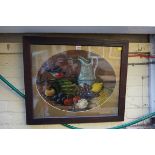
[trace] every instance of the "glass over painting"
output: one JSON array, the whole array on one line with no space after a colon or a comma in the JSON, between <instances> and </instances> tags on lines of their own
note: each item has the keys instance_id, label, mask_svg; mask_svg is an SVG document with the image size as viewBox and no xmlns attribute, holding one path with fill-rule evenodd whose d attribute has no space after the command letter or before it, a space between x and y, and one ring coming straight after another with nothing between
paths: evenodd
<instances>
[{"instance_id":1,"label":"glass over painting","mask_svg":"<svg viewBox=\"0 0 155 155\"><path fill-rule=\"evenodd\" d=\"M34 118L41 118L73 116L86 116L105 115L105 116L118 114L118 101L119 93L120 71L121 51L121 47L114 47L92 46L81 46L77 48L76 46L60 45L31 45L32 63L33 103L33 108Z\"/></svg>"}]
</instances>

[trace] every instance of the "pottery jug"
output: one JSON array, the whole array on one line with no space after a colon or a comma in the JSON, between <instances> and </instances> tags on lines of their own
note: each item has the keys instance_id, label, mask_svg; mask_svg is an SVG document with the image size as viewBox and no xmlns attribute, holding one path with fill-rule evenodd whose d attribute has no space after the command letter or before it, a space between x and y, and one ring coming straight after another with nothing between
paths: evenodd
<instances>
[{"instance_id":1,"label":"pottery jug","mask_svg":"<svg viewBox=\"0 0 155 155\"><path fill-rule=\"evenodd\" d=\"M79 57L78 60L80 61L81 67L80 73L78 77L78 83L80 86L84 86L82 85L86 84L90 85L94 83L96 78L95 73L98 63L98 58L95 58L96 60L96 64L97 65L93 66L93 62L94 58L92 58L91 57L91 61L88 60L82 57Z\"/></svg>"}]
</instances>

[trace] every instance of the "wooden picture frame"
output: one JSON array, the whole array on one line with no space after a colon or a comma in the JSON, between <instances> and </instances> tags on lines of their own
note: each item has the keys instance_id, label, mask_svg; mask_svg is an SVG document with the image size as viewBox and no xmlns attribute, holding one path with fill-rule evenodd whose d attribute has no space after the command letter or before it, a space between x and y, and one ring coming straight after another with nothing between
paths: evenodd
<instances>
[{"instance_id":1,"label":"wooden picture frame","mask_svg":"<svg viewBox=\"0 0 155 155\"><path fill-rule=\"evenodd\" d=\"M126 86L127 73L128 55L128 42L126 41L111 41L98 39L88 38L84 38L56 37L49 37L29 36L24 36L23 39L23 50L24 70L25 92L26 115L26 120L27 124L32 124L30 125L39 124L48 124L69 123L87 123L98 122L119 121L123 121L124 119L125 104ZM55 115L48 117L39 117L35 118L34 113L34 101L33 83L32 78L33 71L32 66L34 66L32 58L33 51L31 51L31 47L34 46L39 46L40 48L40 45L45 46L43 45L49 46L56 45L56 47L61 45L66 46L75 46L76 48L87 47L91 46L93 48L100 48L105 47L106 50L110 47L117 49L119 53L120 57L118 62L120 62L119 82L118 97L117 105L118 107L117 114L113 114L107 115L109 114L92 115L90 114L86 116L86 115L79 115L77 116L72 114L70 117L69 114L60 117L58 116L53 116ZM44 102L44 100L41 101Z\"/></svg>"}]
</instances>

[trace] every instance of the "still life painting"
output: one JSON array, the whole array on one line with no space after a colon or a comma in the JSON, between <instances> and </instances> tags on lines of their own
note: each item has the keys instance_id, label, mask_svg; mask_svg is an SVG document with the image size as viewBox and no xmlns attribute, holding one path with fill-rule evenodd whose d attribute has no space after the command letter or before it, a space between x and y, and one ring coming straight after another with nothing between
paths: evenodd
<instances>
[{"instance_id":1,"label":"still life painting","mask_svg":"<svg viewBox=\"0 0 155 155\"><path fill-rule=\"evenodd\" d=\"M27 113L27 124L32 124L66 123L94 122L105 121L116 121L123 120L124 114L124 107L125 93L126 74L127 66L124 62L127 57L127 42L107 42L105 45L104 41L93 41L84 39L74 39L70 41L69 38L67 42L60 38L58 39L52 38L48 39L43 37L25 37L24 55L24 64L25 70L24 74L30 73L29 75L25 75L25 85L29 99L27 99L28 105L26 105ZM27 69L27 64L28 62L25 57L29 58L31 63L29 64L30 70ZM31 81L31 86L27 84L28 76ZM122 63L125 66L121 67ZM123 92L120 92L120 88ZM27 106L31 106L31 108Z\"/></svg>"}]
</instances>

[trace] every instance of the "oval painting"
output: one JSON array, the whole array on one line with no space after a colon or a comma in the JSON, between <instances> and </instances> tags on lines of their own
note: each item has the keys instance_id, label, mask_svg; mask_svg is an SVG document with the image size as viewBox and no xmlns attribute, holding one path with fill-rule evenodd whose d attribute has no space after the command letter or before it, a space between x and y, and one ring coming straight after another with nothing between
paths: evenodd
<instances>
[{"instance_id":1,"label":"oval painting","mask_svg":"<svg viewBox=\"0 0 155 155\"><path fill-rule=\"evenodd\" d=\"M105 59L98 55L91 52L80 50L70 50L52 56L42 65L38 72L37 77L36 83L37 89L42 98L50 105L61 110L76 112L89 110L96 107L101 105L106 102L106 101L111 95L115 86L116 82L116 78L115 73L111 65Z\"/></svg>"}]
</instances>

